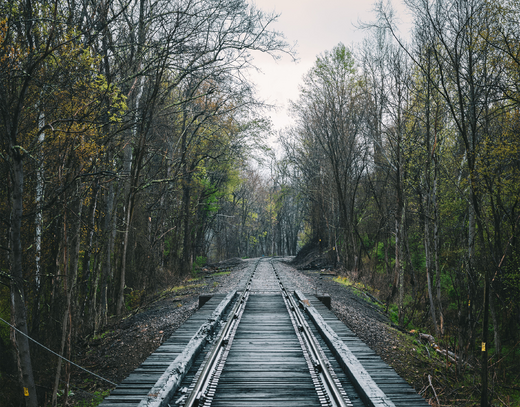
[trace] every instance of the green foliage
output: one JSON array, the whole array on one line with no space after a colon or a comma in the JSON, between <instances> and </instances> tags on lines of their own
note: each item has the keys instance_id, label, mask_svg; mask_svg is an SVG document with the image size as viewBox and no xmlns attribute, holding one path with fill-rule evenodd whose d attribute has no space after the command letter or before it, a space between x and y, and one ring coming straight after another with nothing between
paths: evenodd
<instances>
[{"instance_id":1,"label":"green foliage","mask_svg":"<svg viewBox=\"0 0 520 407\"><path fill-rule=\"evenodd\" d=\"M172 243L172 239L170 238L166 238L164 241L164 245L163 256L166 257L170 254Z\"/></svg>"},{"instance_id":2,"label":"green foliage","mask_svg":"<svg viewBox=\"0 0 520 407\"><path fill-rule=\"evenodd\" d=\"M206 264L207 260L207 258L203 256L197 256L192 266L192 274L195 275L196 275L201 268Z\"/></svg>"},{"instance_id":3,"label":"green foliage","mask_svg":"<svg viewBox=\"0 0 520 407\"><path fill-rule=\"evenodd\" d=\"M104 391L96 391L92 393L91 392L91 397L88 399L80 400L74 404L76 405L74 406L81 407L94 407L98 406L102 402L104 398L110 394L110 390L106 390Z\"/></svg>"},{"instance_id":4,"label":"green foliage","mask_svg":"<svg viewBox=\"0 0 520 407\"><path fill-rule=\"evenodd\" d=\"M398 305L394 303L393 303L389 305L388 310L388 315L393 324L398 325L399 323L399 316Z\"/></svg>"},{"instance_id":5,"label":"green foliage","mask_svg":"<svg viewBox=\"0 0 520 407\"><path fill-rule=\"evenodd\" d=\"M323 79L328 80L333 78L333 73L335 70L344 72L349 75L355 74L355 61L353 56L349 49L342 43L340 43L331 50L326 52L317 58L315 65L315 67L312 72L317 76Z\"/></svg>"},{"instance_id":6,"label":"green foliage","mask_svg":"<svg viewBox=\"0 0 520 407\"><path fill-rule=\"evenodd\" d=\"M503 268L501 278L505 286L508 287L507 294L508 299L513 302L517 302L520 298L520 257L515 250L511 255L505 267Z\"/></svg>"},{"instance_id":7,"label":"green foliage","mask_svg":"<svg viewBox=\"0 0 520 407\"><path fill-rule=\"evenodd\" d=\"M378 242L375 257L377 261L376 271L381 274L386 272L385 254L385 250L387 250L389 263L389 268L393 269L395 265L395 239L392 235L389 242ZM390 247L386 248L386 247L389 243Z\"/></svg>"},{"instance_id":8,"label":"green foliage","mask_svg":"<svg viewBox=\"0 0 520 407\"><path fill-rule=\"evenodd\" d=\"M376 271L379 273L383 273L384 272L386 267L385 262L385 246L383 242L378 242L376 253L377 265Z\"/></svg>"},{"instance_id":9,"label":"green foliage","mask_svg":"<svg viewBox=\"0 0 520 407\"><path fill-rule=\"evenodd\" d=\"M303 231L300 233L299 238L300 246L302 247L309 243L312 240L312 236L313 232L309 223L305 221Z\"/></svg>"},{"instance_id":10,"label":"green foliage","mask_svg":"<svg viewBox=\"0 0 520 407\"><path fill-rule=\"evenodd\" d=\"M203 189L205 198L203 199L204 209L208 213L214 213L218 212L219 208L219 198L225 194L225 191L221 190L211 183L211 180L207 178L203 178L199 181Z\"/></svg>"},{"instance_id":11,"label":"green foliage","mask_svg":"<svg viewBox=\"0 0 520 407\"><path fill-rule=\"evenodd\" d=\"M373 249L374 245L374 243L370 238L368 234L364 234L362 238L363 244L366 249L369 250Z\"/></svg>"},{"instance_id":12,"label":"green foliage","mask_svg":"<svg viewBox=\"0 0 520 407\"><path fill-rule=\"evenodd\" d=\"M93 339L96 340L102 339L106 337L108 335L112 334L114 331L109 330L94 336Z\"/></svg>"},{"instance_id":13,"label":"green foliage","mask_svg":"<svg viewBox=\"0 0 520 407\"><path fill-rule=\"evenodd\" d=\"M223 271L219 272L211 274L212 277L226 275L228 275L232 272L228 271Z\"/></svg>"},{"instance_id":14,"label":"green foliage","mask_svg":"<svg viewBox=\"0 0 520 407\"><path fill-rule=\"evenodd\" d=\"M258 243L258 238L256 236L250 235L249 238L249 244L253 247L255 247Z\"/></svg>"},{"instance_id":15,"label":"green foliage","mask_svg":"<svg viewBox=\"0 0 520 407\"><path fill-rule=\"evenodd\" d=\"M145 291L143 290L136 290L132 289L129 293L125 295L125 305L128 311L129 310L134 309L140 305L143 297L145 296Z\"/></svg>"}]
</instances>

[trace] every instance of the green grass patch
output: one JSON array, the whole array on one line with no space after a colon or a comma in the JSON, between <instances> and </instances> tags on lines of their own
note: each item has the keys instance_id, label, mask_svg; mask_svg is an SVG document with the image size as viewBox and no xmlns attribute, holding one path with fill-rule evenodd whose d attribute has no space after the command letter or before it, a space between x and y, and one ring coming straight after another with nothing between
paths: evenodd
<instances>
[{"instance_id":1,"label":"green grass patch","mask_svg":"<svg viewBox=\"0 0 520 407\"><path fill-rule=\"evenodd\" d=\"M353 287L361 289L365 287L364 286L363 284L354 282L347 277L338 276L333 278L333 281L338 283L347 287Z\"/></svg>"},{"instance_id":2,"label":"green grass patch","mask_svg":"<svg viewBox=\"0 0 520 407\"><path fill-rule=\"evenodd\" d=\"M345 286L354 288L358 290L369 292L375 292L378 290L375 290L371 287L362 283L353 281L347 277L338 276L333 278L333 281Z\"/></svg>"},{"instance_id":3,"label":"green grass patch","mask_svg":"<svg viewBox=\"0 0 520 407\"><path fill-rule=\"evenodd\" d=\"M228 271L221 271L223 272L219 272L211 274L211 276L217 276L228 275L232 272Z\"/></svg>"},{"instance_id":4,"label":"green grass patch","mask_svg":"<svg viewBox=\"0 0 520 407\"><path fill-rule=\"evenodd\" d=\"M79 400L76 404L75 402L75 406L80 407L95 407L97 406L103 401L104 397L108 396L110 392L110 390L106 390L104 391L96 391L92 394L91 392L92 396L89 400Z\"/></svg>"},{"instance_id":5,"label":"green grass patch","mask_svg":"<svg viewBox=\"0 0 520 407\"><path fill-rule=\"evenodd\" d=\"M388 308L388 315L390 319L395 325L399 325L399 314L398 305L396 304L390 304Z\"/></svg>"},{"instance_id":6,"label":"green grass patch","mask_svg":"<svg viewBox=\"0 0 520 407\"><path fill-rule=\"evenodd\" d=\"M180 291L187 290L194 288L198 288L206 286L208 284L202 283L198 284L185 284L177 286L171 287L161 292L160 296L161 298L170 294L176 293ZM190 281L198 281L201 279L194 279Z\"/></svg>"},{"instance_id":7,"label":"green grass patch","mask_svg":"<svg viewBox=\"0 0 520 407\"><path fill-rule=\"evenodd\" d=\"M111 330L101 333L103 334L95 335L93 338L93 340L97 340L105 338L106 336L111 334L115 331L109 331Z\"/></svg>"},{"instance_id":8,"label":"green grass patch","mask_svg":"<svg viewBox=\"0 0 520 407\"><path fill-rule=\"evenodd\" d=\"M200 284L190 284L173 287L170 289L166 291L168 291L172 293L178 292L184 290L192 288L198 288L206 286L205 282Z\"/></svg>"}]
</instances>

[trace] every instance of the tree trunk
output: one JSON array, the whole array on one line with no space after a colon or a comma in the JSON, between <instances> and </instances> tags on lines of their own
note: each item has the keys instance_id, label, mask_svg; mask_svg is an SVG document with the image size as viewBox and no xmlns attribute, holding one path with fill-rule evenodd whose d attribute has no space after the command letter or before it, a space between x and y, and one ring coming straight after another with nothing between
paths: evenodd
<instances>
[{"instance_id":1,"label":"tree trunk","mask_svg":"<svg viewBox=\"0 0 520 407\"><path fill-rule=\"evenodd\" d=\"M490 292L489 305L493 323L494 344L495 350L495 357L498 362L501 358L501 347L500 332L500 328L498 318L495 307L495 303L493 289L491 286Z\"/></svg>"},{"instance_id":2,"label":"tree trunk","mask_svg":"<svg viewBox=\"0 0 520 407\"><path fill-rule=\"evenodd\" d=\"M444 325L442 301L441 282L440 251L441 251L440 242L440 234L439 232L440 228L439 224L440 224L437 192L438 188L438 176L439 170L437 160L435 159L434 177L433 186L433 191L432 195L434 211L434 255L436 279L437 303L440 321L440 333L444 335Z\"/></svg>"},{"instance_id":3,"label":"tree trunk","mask_svg":"<svg viewBox=\"0 0 520 407\"><path fill-rule=\"evenodd\" d=\"M109 186L108 195L106 204L105 229L107 232L107 239L105 253L105 260L102 267L101 286L101 300L99 318L99 322L96 329L99 329L107 324L108 308L108 292L107 294L108 286L108 280L112 275L112 257L114 245L116 229L114 207L115 195L113 183L111 182Z\"/></svg>"},{"instance_id":4,"label":"tree trunk","mask_svg":"<svg viewBox=\"0 0 520 407\"><path fill-rule=\"evenodd\" d=\"M35 193L36 212L35 219L35 293L33 307L33 322L32 320L33 331L38 330L40 326L40 306L41 284L41 254L43 227L43 219L42 202L44 198L44 189L45 185L44 172L44 164L43 145L45 138L45 132L41 131L38 137L39 150L37 156L36 184ZM45 115L40 110L38 118L38 128L41 129L45 126Z\"/></svg>"},{"instance_id":5,"label":"tree trunk","mask_svg":"<svg viewBox=\"0 0 520 407\"><path fill-rule=\"evenodd\" d=\"M399 324L401 327L404 323L404 269L402 263L402 255L403 251L402 247L404 234L403 235L404 221L404 210L400 209L401 215L399 220L396 219L396 263L395 261L396 272L398 279L398 310Z\"/></svg>"},{"instance_id":6,"label":"tree trunk","mask_svg":"<svg viewBox=\"0 0 520 407\"><path fill-rule=\"evenodd\" d=\"M126 274L126 267L127 253L129 232L131 219L132 201L131 197L129 197L126 210L125 217L125 228L123 242L123 250L121 258L121 266L118 295L116 307L116 315L120 316L122 313L124 302L124 294Z\"/></svg>"},{"instance_id":7,"label":"tree trunk","mask_svg":"<svg viewBox=\"0 0 520 407\"><path fill-rule=\"evenodd\" d=\"M59 354L62 355L64 354L66 339L66 335L68 327L68 316L70 309L70 303L68 279L68 265L69 263L68 252L67 213L66 207L64 208L63 215L63 235L61 243L62 247L61 252L63 253L62 264L63 268L60 272L63 276L63 282L66 299L66 309L63 316L61 341ZM58 358L54 385L52 395L51 406L56 407L57 405L57 398L59 385L61 376L62 358ZM79 234L77 238L79 239Z\"/></svg>"},{"instance_id":8,"label":"tree trunk","mask_svg":"<svg viewBox=\"0 0 520 407\"><path fill-rule=\"evenodd\" d=\"M13 318L16 328L28 336L27 316L25 304L25 298L23 280L22 255L23 257L21 232L23 208L23 184L24 180L23 159L22 154L18 151L13 151L12 170L11 174L12 180L12 204L11 227L11 244L13 256L12 257L11 273L12 277L11 284L11 305ZM15 348L17 352L18 367L21 379L25 401L27 407L38 407L36 389L34 379L28 338L16 331L13 335L15 340Z\"/></svg>"},{"instance_id":9,"label":"tree trunk","mask_svg":"<svg viewBox=\"0 0 520 407\"><path fill-rule=\"evenodd\" d=\"M185 168L183 176L183 229L184 233L183 238L183 253L182 264L183 272L187 273L191 271L191 242L190 219L190 203L191 199L190 192L190 188L191 178L189 174Z\"/></svg>"},{"instance_id":10,"label":"tree trunk","mask_svg":"<svg viewBox=\"0 0 520 407\"><path fill-rule=\"evenodd\" d=\"M395 221L395 270L398 287L398 311L399 325L403 326L404 314L404 270L402 266L402 244L405 211L404 206L403 175L403 165L401 155L401 135L397 134L397 170L396 179L397 199Z\"/></svg>"},{"instance_id":11,"label":"tree trunk","mask_svg":"<svg viewBox=\"0 0 520 407\"><path fill-rule=\"evenodd\" d=\"M435 335L437 338L439 334L439 330L436 318L436 313L434 300L431 267L431 253L430 246L431 248L430 230L429 226L430 222L430 200L428 195L426 196L425 215L425 223L424 227L425 245L425 261L427 280L428 291L428 295L430 306L430 313L434 327Z\"/></svg>"},{"instance_id":12,"label":"tree trunk","mask_svg":"<svg viewBox=\"0 0 520 407\"><path fill-rule=\"evenodd\" d=\"M483 324L482 329L483 333L482 340L482 347L481 351L482 357L482 367L481 378L482 382L481 399L481 407L488 407L488 350L489 346L488 341L489 297L489 290L490 286L487 270L486 273L485 280L484 297Z\"/></svg>"},{"instance_id":13,"label":"tree trunk","mask_svg":"<svg viewBox=\"0 0 520 407\"><path fill-rule=\"evenodd\" d=\"M92 195L90 201L90 206L88 216L88 220L87 229L88 227L87 241L83 256L82 275L83 284L82 285L82 302L80 314L84 328L90 330L91 328L92 310L88 309L85 316L85 308L92 298L92 291L97 289L96 288L93 282L94 278L91 275L91 257L95 224L95 217L98 198L99 184L98 180L95 180L92 189Z\"/></svg>"},{"instance_id":14,"label":"tree trunk","mask_svg":"<svg viewBox=\"0 0 520 407\"><path fill-rule=\"evenodd\" d=\"M67 349L69 358L71 350L70 346L72 333L72 320L73 308L78 309L79 304L73 304L72 299L77 279L78 268L81 237L81 219L83 204L83 200L78 191L77 196L76 206L74 209L71 233L68 233L67 208L65 208L64 213L63 260L63 272L64 290L66 298L66 308L64 312L62 324L62 334L59 354L65 356ZM61 375L61 370L63 361L59 357L52 399L52 406L57 406L57 393ZM69 381L67 377L66 381L65 394L68 395Z\"/></svg>"}]
</instances>

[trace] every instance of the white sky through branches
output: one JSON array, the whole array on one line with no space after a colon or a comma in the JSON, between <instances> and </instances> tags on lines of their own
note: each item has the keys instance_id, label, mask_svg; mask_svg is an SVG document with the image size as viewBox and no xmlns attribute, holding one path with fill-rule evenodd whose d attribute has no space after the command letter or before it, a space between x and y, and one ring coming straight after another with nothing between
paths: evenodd
<instances>
[{"instance_id":1,"label":"white sky through branches","mask_svg":"<svg viewBox=\"0 0 520 407\"><path fill-rule=\"evenodd\" d=\"M253 0L254 4L264 12L274 11L281 15L273 26L275 30L283 32L289 44L297 43L296 48L299 60L296 64L287 56L277 61L266 55L255 55L255 63L262 73L251 72L251 77L257 86L258 96L269 103L279 106L278 110L270 113L274 128L277 131L291 125L292 122L287 110L289 100L296 100L298 96L298 87L302 82L302 76L313 66L317 55L331 49L341 41L350 48L355 44L360 44L366 33L356 28L360 21L365 22L374 21L373 0ZM410 20L401 1L393 0L392 3L401 21L401 35L407 34L407 26L402 24Z\"/></svg>"}]
</instances>

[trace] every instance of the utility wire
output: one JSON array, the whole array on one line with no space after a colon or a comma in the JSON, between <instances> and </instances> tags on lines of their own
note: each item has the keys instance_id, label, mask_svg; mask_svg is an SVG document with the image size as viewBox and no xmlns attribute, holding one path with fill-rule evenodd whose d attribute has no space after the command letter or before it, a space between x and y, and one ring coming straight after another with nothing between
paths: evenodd
<instances>
[{"instance_id":1,"label":"utility wire","mask_svg":"<svg viewBox=\"0 0 520 407\"><path fill-rule=\"evenodd\" d=\"M94 373L82 367L62 356L48 348L34 339L24 333L11 324L0 317L0 320L11 327L12 328L19 333L23 335L38 345L55 355L71 364L88 373L115 386L117 386L117 384Z\"/></svg>"}]
</instances>

